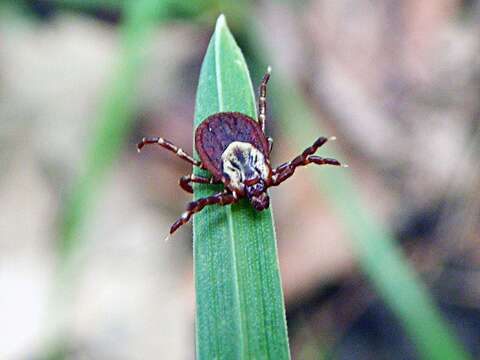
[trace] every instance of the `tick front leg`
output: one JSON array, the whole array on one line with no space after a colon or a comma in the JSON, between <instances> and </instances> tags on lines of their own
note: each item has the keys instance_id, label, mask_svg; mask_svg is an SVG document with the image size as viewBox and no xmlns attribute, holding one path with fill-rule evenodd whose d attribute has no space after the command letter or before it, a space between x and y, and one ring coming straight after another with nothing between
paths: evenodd
<instances>
[{"instance_id":1,"label":"tick front leg","mask_svg":"<svg viewBox=\"0 0 480 360\"><path fill-rule=\"evenodd\" d=\"M174 153L179 157L184 160L195 166L202 167L202 163L192 158L193 157L186 153L180 148L179 148L169 141L164 139L160 137L144 137L141 142L137 146L137 150L140 152L142 148L146 145L153 144L158 145Z\"/></svg>"},{"instance_id":2,"label":"tick front leg","mask_svg":"<svg viewBox=\"0 0 480 360\"><path fill-rule=\"evenodd\" d=\"M199 176L193 174L189 174L191 175L182 176L179 181L179 186L180 184L181 188L190 193L193 193L193 190L192 183L213 184L218 184L222 182L220 181L216 181L213 177L211 178L207 178Z\"/></svg>"},{"instance_id":3,"label":"tick front leg","mask_svg":"<svg viewBox=\"0 0 480 360\"><path fill-rule=\"evenodd\" d=\"M329 139L324 137L320 137L320 138L316 140L314 144L303 151L303 153L295 158L291 161L283 164L279 166L273 170L274 175L273 177L272 186L276 186L283 182L294 174L296 168L300 166L304 166L313 163L320 165L326 165L343 166L338 160L330 158L323 158L318 156L312 155L320 147L326 143ZM336 139L331 137L330 140Z\"/></svg>"},{"instance_id":4,"label":"tick front leg","mask_svg":"<svg viewBox=\"0 0 480 360\"><path fill-rule=\"evenodd\" d=\"M264 76L262 82L260 86L259 95L259 117L258 115L260 126L265 134L266 107L267 105L266 99L267 89L267 84L269 80L271 73L271 69L270 65L267 69L267 74L266 72Z\"/></svg>"},{"instance_id":5,"label":"tick front leg","mask_svg":"<svg viewBox=\"0 0 480 360\"><path fill-rule=\"evenodd\" d=\"M182 214L180 218L175 221L170 230L170 235L174 233L177 229L188 222L193 214L200 212L205 206L217 204L222 205L227 205L232 204L238 200L232 193L226 192L223 192L191 202L187 205L187 210Z\"/></svg>"},{"instance_id":6,"label":"tick front leg","mask_svg":"<svg viewBox=\"0 0 480 360\"><path fill-rule=\"evenodd\" d=\"M327 137L319 137L313 144L313 145L307 148L303 151L301 155L298 156L293 160L282 164L275 169L273 171L274 174L283 172L286 168L290 167L294 162L302 161L308 157L308 156L313 154L330 139L332 141L336 139L335 137L325 138Z\"/></svg>"},{"instance_id":7,"label":"tick front leg","mask_svg":"<svg viewBox=\"0 0 480 360\"><path fill-rule=\"evenodd\" d=\"M280 184L293 175L297 167L307 165L313 163L320 165L327 165L342 166L347 167L346 165L342 165L338 160L331 158L324 158L317 156L311 155L304 159L300 160L300 156L296 158L290 162L282 165L284 168L279 171L279 168L275 169L275 174L273 178L272 186L276 186Z\"/></svg>"}]
</instances>

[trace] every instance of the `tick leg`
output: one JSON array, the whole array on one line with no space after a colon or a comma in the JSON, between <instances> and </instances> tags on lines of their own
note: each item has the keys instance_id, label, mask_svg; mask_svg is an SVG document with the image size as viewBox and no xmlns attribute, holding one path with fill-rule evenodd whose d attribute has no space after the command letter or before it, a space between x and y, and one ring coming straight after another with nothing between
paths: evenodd
<instances>
[{"instance_id":1,"label":"tick leg","mask_svg":"<svg viewBox=\"0 0 480 360\"><path fill-rule=\"evenodd\" d=\"M179 181L179 185L186 191L190 193L193 193L192 183L214 184L218 184L222 182L220 181L216 181L213 177L211 178L207 178L199 176L193 174L189 174L191 175L182 176Z\"/></svg>"},{"instance_id":2,"label":"tick leg","mask_svg":"<svg viewBox=\"0 0 480 360\"><path fill-rule=\"evenodd\" d=\"M330 138L323 137L319 137L314 143L313 145L305 149L301 154L291 161L282 164L275 169L273 171L274 174L280 173L284 171L286 168L290 167L293 162L297 161L301 161L298 159L305 159L310 155L314 154L317 150L319 148L325 144L329 139ZM331 137L330 140L335 140L335 137Z\"/></svg>"},{"instance_id":3,"label":"tick leg","mask_svg":"<svg viewBox=\"0 0 480 360\"><path fill-rule=\"evenodd\" d=\"M267 71L264 76L260 86L259 95L259 122L263 132L265 133L266 108L267 104L266 102L267 84L269 80L271 73L271 69L270 65L267 69Z\"/></svg>"},{"instance_id":4,"label":"tick leg","mask_svg":"<svg viewBox=\"0 0 480 360\"><path fill-rule=\"evenodd\" d=\"M300 156L296 158L290 162L280 171L278 171L279 168L276 169L276 175L273 176L272 186L276 186L280 184L293 175L297 167L307 165L313 163L320 165L326 165L343 166L338 160L331 158L323 158L318 156L312 155L302 159L300 154Z\"/></svg>"},{"instance_id":5,"label":"tick leg","mask_svg":"<svg viewBox=\"0 0 480 360\"><path fill-rule=\"evenodd\" d=\"M273 177L272 186L276 186L283 182L294 174L296 168L300 166L304 166L313 163L320 165L326 165L343 166L338 160L330 158L323 158L318 156L312 155L316 150L327 142L329 138L321 137L316 140L314 144L303 151L303 153L295 158L289 162L282 164L273 170L274 175Z\"/></svg>"},{"instance_id":6,"label":"tick leg","mask_svg":"<svg viewBox=\"0 0 480 360\"><path fill-rule=\"evenodd\" d=\"M151 144L155 144L160 146L174 153L179 157L184 160L195 166L202 167L202 163L196 160L191 156L186 153L180 148L179 148L172 143L160 137L144 137L141 142L137 146L137 150L140 152L142 148L146 145Z\"/></svg>"},{"instance_id":7,"label":"tick leg","mask_svg":"<svg viewBox=\"0 0 480 360\"><path fill-rule=\"evenodd\" d=\"M218 204L223 205L228 205L233 203L237 201L237 199L232 193L226 192L222 192L211 196L207 197L188 203L186 211L175 222L170 229L170 234L172 234L181 226L187 223L190 219L192 215L201 211L205 206L210 205Z\"/></svg>"}]
</instances>

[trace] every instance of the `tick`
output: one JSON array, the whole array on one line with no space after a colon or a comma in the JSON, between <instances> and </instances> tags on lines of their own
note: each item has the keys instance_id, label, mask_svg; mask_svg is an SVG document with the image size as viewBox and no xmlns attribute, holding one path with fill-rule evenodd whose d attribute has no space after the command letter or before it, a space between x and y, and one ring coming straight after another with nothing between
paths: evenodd
<instances>
[{"instance_id":1,"label":"tick","mask_svg":"<svg viewBox=\"0 0 480 360\"><path fill-rule=\"evenodd\" d=\"M310 164L342 166L338 160L330 158L324 158L314 155L318 148L334 138L319 137L313 144L292 160L284 163L275 168L271 166L270 157L273 140L265 134L267 84L270 78L271 68L269 67L260 85L258 106L259 110L258 121L244 114L237 112L220 112L207 117L197 128L195 134L195 145L200 161L196 160L169 141L160 137L144 137L137 147L139 152L146 144L156 144L176 154L180 158L199 168L207 170L211 173L212 177L203 177L192 174L180 178L179 184L186 192L193 193L192 183L211 184L223 184L225 188L222 192L188 203L185 212L173 224L170 229L170 234L174 233L179 227L187 223L194 214L200 212L206 205L229 205L235 203L240 199L246 197L256 211L261 211L269 207L269 196L266 189L273 186L277 186L293 175L297 167Z\"/></svg>"}]
</instances>

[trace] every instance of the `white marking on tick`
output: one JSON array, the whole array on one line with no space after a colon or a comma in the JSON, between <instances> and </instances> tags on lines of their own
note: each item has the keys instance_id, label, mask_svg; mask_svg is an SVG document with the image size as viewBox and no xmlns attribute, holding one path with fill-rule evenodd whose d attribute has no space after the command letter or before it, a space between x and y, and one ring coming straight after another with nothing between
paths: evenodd
<instances>
[{"instance_id":1,"label":"white marking on tick","mask_svg":"<svg viewBox=\"0 0 480 360\"><path fill-rule=\"evenodd\" d=\"M267 166L265 158L262 152L255 148L252 144L244 142L235 141L230 143L221 156L223 164L223 172L229 176L232 188L238 189L242 189L246 169L254 169L262 179L267 179L269 174L269 167ZM237 154L241 154L242 161L238 159Z\"/></svg>"},{"instance_id":2,"label":"white marking on tick","mask_svg":"<svg viewBox=\"0 0 480 360\"><path fill-rule=\"evenodd\" d=\"M163 138L159 138L157 142L160 144L164 144L165 142Z\"/></svg>"}]
</instances>

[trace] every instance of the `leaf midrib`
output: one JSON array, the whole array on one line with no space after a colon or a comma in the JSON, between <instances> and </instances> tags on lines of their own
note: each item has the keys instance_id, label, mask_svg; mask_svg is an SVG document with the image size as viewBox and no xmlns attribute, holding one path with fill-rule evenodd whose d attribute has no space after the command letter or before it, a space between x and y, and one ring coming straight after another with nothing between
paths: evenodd
<instances>
[{"instance_id":1,"label":"leaf midrib","mask_svg":"<svg viewBox=\"0 0 480 360\"><path fill-rule=\"evenodd\" d=\"M227 218L231 251L233 259L233 264L234 286L236 295L238 302L238 315L242 330L240 336L241 349L248 350L243 348L249 343L244 338L247 329L245 327L245 318L242 309L242 302L240 298L238 271L238 266L236 254L236 247L235 234L233 224L233 218L231 204L223 207ZM225 21L222 14L222 21L217 21L215 32L215 65L216 83L218 103L219 112L225 111L225 107L223 95L223 90L221 72L220 52L221 34L220 27L225 25Z\"/></svg>"}]
</instances>

